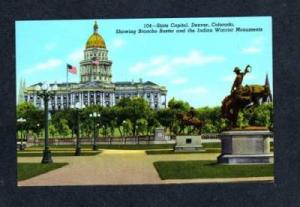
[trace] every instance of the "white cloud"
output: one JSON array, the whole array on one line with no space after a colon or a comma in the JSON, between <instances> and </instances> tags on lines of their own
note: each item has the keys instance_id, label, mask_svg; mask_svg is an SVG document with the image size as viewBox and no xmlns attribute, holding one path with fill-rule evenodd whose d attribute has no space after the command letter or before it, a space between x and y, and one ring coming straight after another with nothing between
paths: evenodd
<instances>
[{"instance_id":1,"label":"white cloud","mask_svg":"<svg viewBox=\"0 0 300 207\"><path fill-rule=\"evenodd\" d=\"M25 75L26 74L29 74L42 71L52 70L56 69L60 66L61 66L63 62L59 59L48 59L47 61L40 63L37 64L30 68L24 70Z\"/></svg>"},{"instance_id":2,"label":"white cloud","mask_svg":"<svg viewBox=\"0 0 300 207\"><path fill-rule=\"evenodd\" d=\"M174 79L170 82L173 84L178 85L182 84L187 83L188 79L185 77L180 77L175 79Z\"/></svg>"},{"instance_id":3,"label":"white cloud","mask_svg":"<svg viewBox=\"0 0 300 207\"><path fill-rule=\"evenodd\" d=\"M133 66L130 68L129 69L130 72L133 73L139 73L144 72L145 68L146 70L147 65L145 63L141 62L137 63Z\"/></svg>"},{"instance_id":4,"label":"white cloud","mask_svg":"<svg viewBox=\"0 0 300 207\"><path fill-rule=\"evenodd\" d=\"M67 57L68 62L74 63L77 64L82 60L83 60L84 56L83 51L85 49L81 48L78 48L80 49L77 49L70 53Z\"/></svg>"},{"instance_id":5,"label":"white cloud","mask_svg":"<svg viewBox=\"0 0 300 207\"><path fill-rule=\"evenodd\" d=\"M242 53L249 54L255 54L260 53L262 49L261 48L264 38L263 36L259 36L253 40L249 46L242 49Z\"/></svg>"},{"instance_id":6,"label":"white cloud","mask_svg":"<svg viewBox=\"0 0 300 207\"><path fill-rule=\"evenodd\" d=\"M116 48L121 48L125 45L125 41L122 39L115 39L114 41L113 39L112 46Z\"/></svg>"},{"instance_id":7,"label":"white cloud","mask_svg":"<svg viewBox=\"0 0 300 207\"><path fill-rule=\"evenodd\" d=\"M171 71L172 67L171 69L171 65L167 64L162 64L162 65L158 67L148 71L146 74L149 76L161 76L168 75Z\"/></svg>"},{"instance_id":8,"label":"white cloud","mask_svg":"<svg viewBox=\"0 0 300 207\"><path fill-rule=\"evenodd\" d=\"M162 55L151 59L150 62L150 64L154 65L158 65L165 64L167 62L168 58L166 55Z\"/></svg>"},{"instance_id":9,"label":"white cloud","mask_svg":"<svg viewBox=\"0 0 300 207\"><path fill-rule=\"evenodd\" d=\"M192 95L200 95L207 94L208 90L206 88L202 87L194 87L196 88L191 88L183 90L182 92L183 94Z\"/></svg>"},{"instance_id":10,"label":"white cloud","mask_svg":"<svg viewBox=\"0 0 300 207\"><path fill-rule=\"evenodd\" d=\"M45 44L44 48L46 49L44 50L50 51L56 48L57 46L57 44L55 43L48 43L46 44Z\"/></svg>"},{"instance_id":11,"label":"white cloud","mask_svg":"<svg viewBox=\"0 0 300 207\"><path fill-rule=\"evenodd\" d=\"M224 61L226 59L222 56L212 56L206 55L198 51L194 50L187 54L188 55L173 57L169 57L165 55L158 56L146 61L142 62L140 62L132 66L129 70L132 73L140 73L145 72L146 75L151 76L155 76L168 75L175 69L185 67L183 68L188 67L196 65L203 65L211 63Z\"/></svg>"},{"instance_id":12,"label":"white cloud","mask_svg":"<svg viewBox=\"0 0 300 207\"><path fill-rule=\"evenodd\" d=\"M255 47L249 47L247 48L243 48L242 52L245 53L249 54L249 53L253 54L254 53L260 53L261 52L261 48Z\"/></svg>"},{"instance_id":13,"label":"white cloud","mask_svg":"<svg viewBox=\"0 0 300 207\"><path fill-rule=\"evenodd\" d=\"M211 56L205 55L202 53L196 50L192 51L186 56L176 57L170 61L174 65L178 64L189 65L202 65L210 63L223 61L225 58L222 56Z\"/></svg>"}]
</instances>

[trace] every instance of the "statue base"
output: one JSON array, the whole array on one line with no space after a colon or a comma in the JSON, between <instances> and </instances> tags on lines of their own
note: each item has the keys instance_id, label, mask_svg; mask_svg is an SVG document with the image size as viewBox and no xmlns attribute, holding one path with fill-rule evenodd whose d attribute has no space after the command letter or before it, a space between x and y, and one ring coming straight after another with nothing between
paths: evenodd
<instances>
[{"instance_id":1,"label":"statue base","mask_svg":"<svg viewBox=\"0 0 300 207\"><path fill-rule=\"evenodd\" d=\"M176 136L176 146L174 147L174 151L177 152L186 152L201 151L205 151L205 150L202 145L202 142L201 135L178 135L180 136Z\"/></svg>"},{"instance_id":2,"label":"statue base","mask_svg":"<svg viewBox=\"0 0 300 207\"><path fill-rule=\"evenodd\" d=\"M218 163L223 164L244 164L273 163L274 161L273 154L270 150L270 139L271 133L268 129L264 128L257 129L247 128L249 129L235 130L225 131L221 133L221 140L222 152L218 159Z\"/></svg>"}]
</instances>

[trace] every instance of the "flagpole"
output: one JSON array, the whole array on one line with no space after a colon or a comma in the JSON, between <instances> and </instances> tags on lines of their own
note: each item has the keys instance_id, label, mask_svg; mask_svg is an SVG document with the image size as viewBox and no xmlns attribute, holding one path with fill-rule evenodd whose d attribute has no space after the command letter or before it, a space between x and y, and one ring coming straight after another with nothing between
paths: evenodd
<instances>
[{"instance_id":1,"label":"flagpole","mask_svg":"<svg viewBox=\"0 0 300 207\"><path fill-rule=\"evenodd\" d=\"M67 109L69 105L69 95L68 84L69 86L68 81L68 77L69 69L67 65L67 81L66 85L67 89L66 92L67 90Z\"/></svg>"}]
</instances>

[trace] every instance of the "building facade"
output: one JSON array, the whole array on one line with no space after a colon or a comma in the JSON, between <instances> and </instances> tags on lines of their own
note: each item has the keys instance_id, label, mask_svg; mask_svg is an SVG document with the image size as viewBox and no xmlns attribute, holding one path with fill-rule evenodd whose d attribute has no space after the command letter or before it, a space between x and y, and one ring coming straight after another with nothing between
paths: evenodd
<instances>
[{"instance_id":1,"label":"building facade","mask_svg":"<svg viewBox=\"0 0 300 207\"><path fill-rule=\"evenodd\" d=\"M119 102L123 98L141 97L148 101L151 108L155 109L166 108L166 103L167 91L166 87L154 83L150 81L145 82L141 79L137 82L132 81L126 82L112 82L112 62L108 57L108 51L104 40L98 32L98 26L95 21L93 34L87 40L84 52L84 59L80 63L80 83L54 83L49 86L56 84L58 88L54 97L49 100L49 110L58 110L70 107L78 102L87 106L89 105L96 104L103 106L113 106ZM38 83L25 88L24 93L25 101L33 103L37 107L42 108L44 103L42 99L38 97L35 89L37 85L41 85L43 83Z\"/></svg>"}]
</instances>

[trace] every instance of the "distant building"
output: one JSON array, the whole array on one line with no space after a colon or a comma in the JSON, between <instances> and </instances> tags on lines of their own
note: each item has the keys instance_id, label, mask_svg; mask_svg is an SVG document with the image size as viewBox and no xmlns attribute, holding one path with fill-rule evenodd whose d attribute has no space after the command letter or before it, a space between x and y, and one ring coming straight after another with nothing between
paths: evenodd
<instances>
[{"instance_id":1,"label":"distant building","mask_svg":"<svg viewBox=\"0 0 300 207\"><path fill-rule=\"evenodd\" d=\"M166 101L167 91L166 87L157 85L157 84L150 81L143 82L141 78L138 82L131 81L127 82L112 82L112 61L108 59L108 51L106 47L105 42L101 35L98 32L98 26L95 21L93 34L87 40L84 52L84 58L80 63L80 83L57 83L58 90L55 96L49 102L49 110L57 110L66 108L78 102L87 105L96 104L104 106L113 106L121 100L122 98L141 97L148 101L151 108L155 109L166 108ZM38 83L26 88L24 92L25 101L33 103L36 106L40 108L43 106L43 101L36 95L35 86L42 83ZM53 82L50 86L54 84Z\"/></svg>"},{"instance_id":2,"label":"distant building","mask_svg":"<svg viewBox=\"0 0 300 207\"><path fill-rule=\"evenodd\" d=\"M268 86L271 91L270 87L268 76L268 75L267 73L265 80L265 86ZM271 92L270 91L270 95L268 96L266 101L268 102L272 102L273 101L273 97Z\"/></svg>"},{"instance_id":3,"label":"distant building","mask_svg":"<svg viewBox=\"0 0 300 207\"><path fill-rule=\"evenodd\" d=\"M26 84L24 79L21 79L19 84L19 88L18 95L17 103L20 104L24 102L25 102L24 93L25 88L26 90Z\"/></svg>"}]
</instances>

